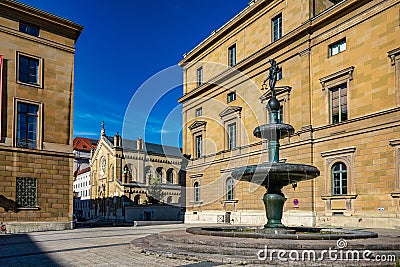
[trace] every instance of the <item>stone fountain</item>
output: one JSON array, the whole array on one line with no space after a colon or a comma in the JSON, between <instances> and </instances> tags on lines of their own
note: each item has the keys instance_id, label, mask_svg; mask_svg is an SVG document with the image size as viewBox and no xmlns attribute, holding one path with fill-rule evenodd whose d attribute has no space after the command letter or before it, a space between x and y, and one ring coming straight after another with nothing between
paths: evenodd
<instances>
[{"instance_id":1,"label":"stone fountain","mask_svg":"<svg viewBox=\"0 0 400 267\"><path fill-rule=\"evenodd\" d=\"M363 249L377 250L380 252L384 250L393 251L399 249L398 238L386 238L375 241L366 241L367 238L378 238L377 234L373 232L338 228L294 227L285 227L281 222L285 197L281 189L287 185L314 178L320 175L319 169L310 165L281 162L279 158L279 140L294 134L294 128L290 125L278 122L279 103L276 98L275 90L276 76L279 69L275 61L270 59L271 66L268 78L271 92L271 98L268 103L269 117L269 124L259 126L253 131L256 137L268 140L269 161L264 163L236 168L232 173L232 177L238 180L251 182L266 187L267 191L263 198L268 222L263 226L217 226L191 227L184 230L177 230L169 232L156 234L132 241L131 245L142 252L164 254L168 256L201 258L208 261L228 263L260 263L260 253L256 259L254 251L263 247L265 256L267 248L264 239L268 239L268 247L272 247L276 251L300 251L303 255L305 251L316 251L322 255L335 246L339 249L346 248L348 239L358 239L362 241L353 241L353 246ZM329 266L337 266L337 261L328 261ZM371 253L365 260L369 262L374 257ZM234 242L232 238L240 238ZM280 240L290 239L290 242ZM345 267L350 262L345 262Z\"/></svg>"},{"instance_id":2,"label":"stone fountain","mask_svg":"<svg viewBox=\"0 0 400 267\"><path fill-rule=\"evenodd\" d=\"M263 198L266 211L266 216L268 220L264 227L250 226L195 227L191 227L186 230L189 233L198 235L250 238L287 239L316 240L314 239L326 240L341 239L374 238L378 237L377 233L337 228L293 227L285 227L282 223L283 208L285 201L285 197L282 191L282 187L302 181L313 179L320 175L320 171L315 167L310 165L281 162L279 158L279 140L294 134L294 129L291 125L278 122L278 115L280 107L279 103L276 97L275 86L277 75L280 69L274 59L270 59L271 65L268 78L264 81L263 88L266 87L266 81L269 80L269 88L271 91L271 97L267 105L269 116L269 123L255 128L253 133L256 137L268 140L268 153L269 161L264 163L236 168L232 173L232 177L237 180L251 182L261 186L265 186L267 190Z\"/></svg>"},{"instance_id":3,"label":"stone fountain","mask_svg":"<svg viewBox=\"0 0 400 267\"><path fill-rule=\"evenodd\" d=\"M186 229L186 232L196 235L249 238L285 239L302 240L330 240L368 238L374 238L378 237L377 233L366 231L353 230L338 228L294 227L285 227L282 223L283 208L285 201L285 197L282 192L282 188L290 184L297 184L297 182L313 179L320 175L320 171L315 167L310 165L281 162L279 156L279 140L294 134L294 129L291 125L278 122L278 115L280 107L279 103L276 97L275 86L277 75L280 69L274 59L270 59L271 65L268 78L264 81L263 88L266 87L266 81L269 80L269 87L271 91L271 97L267 105L269 116L269 123L255 128L253 133L256 137L268 140L268 155L269 161L264 163L236 168L232 173L232 177L237 180L251 182L261 186L265 186L267 190L263 198L266 211L266 216L268 220L264 227L250 226L194 227Z\"/></svg>"},{"instance_id":4,"label":"stone fountain","mask_svg":"<svg viewBox=\"0 0 400 267\"><path fill-rule=\"evenodd\" d=\"M314 178L320 175L319 170L314 166L302 164L293 164L284 162L280 162L279 153L279 140L294 134L294 129L290 124L278 123L278 116L280 105L276 97L275 89L275 85L279 68L274 59L270 59L271 66L268 77L264 83L269 80L269 87L271 91L271 97L268 102L267 107L269 114L269 123L255 128L253 133L256 137L268 140L268 151L269 161L258 165L253 165L237 168L231 173L234 179L252 182L266 187L267 191L264 195L263 200L265 207L268 221L264 228L286 228L281 222L285 197L282 192L282 188L287 185Z\"/></svg>"}]
</instances>

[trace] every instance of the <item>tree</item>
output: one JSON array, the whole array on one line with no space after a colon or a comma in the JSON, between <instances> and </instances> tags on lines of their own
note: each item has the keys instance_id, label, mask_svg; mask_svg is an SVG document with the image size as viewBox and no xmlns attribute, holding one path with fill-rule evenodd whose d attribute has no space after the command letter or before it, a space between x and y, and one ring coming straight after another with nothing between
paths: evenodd
<instances>
[{"instance_id":1,"label":"tree","mask_svg":"<svg viewBox=\"0 0 400 267\"><path fill-rule=\"evenodd\" d=\"M157 204L160 203L162 196L163 196L161 184L161 176L160 178L157 174L156 176L151 176L150 181L150 185L148 189L148 201L153 204Z\"/></svg>"}]
</instances>

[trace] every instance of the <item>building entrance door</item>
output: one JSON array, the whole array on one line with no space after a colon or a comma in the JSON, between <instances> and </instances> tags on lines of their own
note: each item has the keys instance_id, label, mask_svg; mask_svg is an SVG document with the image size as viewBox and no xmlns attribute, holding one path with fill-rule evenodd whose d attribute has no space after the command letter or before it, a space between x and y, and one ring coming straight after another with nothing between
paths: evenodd
<instances>
[{"instance_id":1,"label":"building entrance door","mask_svg":"<svg viewBox=\"0 0 400 267\"><path fill-rule=\"evenodd\" d=\"M151 212L147 211L144 211L144 220L147 221L151 221L152 217L151 219L152 215L151 217Z\"/></svg>"}]
</instances>

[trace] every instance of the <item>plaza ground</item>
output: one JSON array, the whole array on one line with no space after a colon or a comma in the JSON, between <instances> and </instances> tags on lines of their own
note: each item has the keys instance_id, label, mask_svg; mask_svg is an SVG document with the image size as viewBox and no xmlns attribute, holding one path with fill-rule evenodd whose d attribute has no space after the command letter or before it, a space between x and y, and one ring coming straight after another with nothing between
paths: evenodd
<instances>
[{"instance_id":1,"label":"plaza ground","mask_svg":"<svg viewBox=\"0 0 400 267\"><path fill-rule=\"evenodd\" d=\"M182 230L195 225L181 224L174 225L131 227L110 227L88 228L79 228L74 230L30 233L25 234L5 235L0 235L0 266L115 266L138 266L142 267L152 266L208 267L211 266L238 266L234 264L229 265L225 264L212 263L204 261L193 261L186 258L170 258L163 256L153 255L149 255L133 249L130 245L130 241L153 234L175 230ZM399 238L400 243L400 230L384 229L372 229L382 237ZM390 266L395 266L393 262Z\"/></svg>"},{"instance_id":2,"label":"plaza ground","mask_svg":"<svg viewBox=\"0 0 400 267\"><path fill-rule=\"evenodd\" d=\"M80 228L72 230L62 231L41 232L13 235L0 235L0 266L97 266L139 266L143 267L152 266L184 266L198 263L191 261L163 258L165 257L150 256L140 253L133 252L130 248L130 241L137 238L167 230L180 229L187 227L182 224L180 225L134 227L111 227L89 228Z\"/></svg>"}]
</instances>

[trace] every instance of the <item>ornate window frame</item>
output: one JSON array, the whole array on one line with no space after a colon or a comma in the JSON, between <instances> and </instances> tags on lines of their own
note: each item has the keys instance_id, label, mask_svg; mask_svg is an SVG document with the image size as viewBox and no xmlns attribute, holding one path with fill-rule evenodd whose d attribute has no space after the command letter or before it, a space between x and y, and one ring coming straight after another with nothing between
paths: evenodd
<instances>
[{"instance_id":1,"label":"ornate window frame","mask_svg":"<svg viewBox=\"0 0 400 267\"><path fill-rule=\"evenodd\" d=\"M394 68L395 78L395 89L397 102L397 106L400 106L400 47L397 48L392 50L388 52L388 57L390 58L391 62L391 66L395 67Z\"/></svg>"},{"instance_id":2,"label":"ornate window frame","mask_svg":"<svg viewBox=\"0 0 400 267\"><path fill-rule=\"evenodd\" d=\"M193 160L199 159L197 157L197 150L196 137L201 136L202 136L201 159L202 158L204 158L206 154L205 143L204 143L206 131L206 127L207 123L206 121L196 121L193 123L188 127L191 132L192 136L192 148Z\"/></svg>"},{"instance_id":3,"label":"ornate window frame","mask_svg":"<svg viewBox=\"0 0 400 267\"><path fill-rule=\"evenodd\" d=\"M325 195L322 195L321 198L326 201L326 210L333 213L337 211L345 213L348 215L351 214L354 209L354 205L353 201L357 198L356 191L356 182L355 157L356 147L349 147L322 152L321 151L321 155L324 159L325 163ZM340 162L345 163L347 170L347 195L334 195L332 185L332 168L334 164ZM337 204L343 204L339 208Z\"/></svg>"},{"instance_id":4,"label":"ornate window frame","mask_svg":"<svg viewBox=\"0 0 400 267\"><path fill-rule=\"evenodd\" d=\"M187 192L191 192L191 194L188 194L188 199L189 203L193 206L196 205L200 205L204 202L201 199L201 193L200 186L201 188L203 174L202 173L198 173L196 174L192 174L189 176L191 181L190 182L190 186L191 186L190 190L187 190ZM198 183L199 187L199 201L195 201L195 190L194 186L196 182Z\"/></svg>"},{"instance_id":5,"label":"ornate window frame","mask_svg":"<svg viewBox=\"0 0 400 267\"><path fill-rule=\"evenodd\" d=\"M331 114L330 97L329 90L341 85L346 84L347 90L347 120L351 119L351 115L350 102L351 98L350 81L353 80L353 74L355 67L351 66L349 67L319 79L322 86L322 90L325 91L325 98L326 114L328 114L326 122L327 124L331 124Z\"/></svg>"},{"instance_id":6,"label":"ornate window frame","mask_svg":"<svg viewBox=\"0 0 400 267\"><path fill-rule=\"evenodd\" d=\"M231 177L227 177L229 178L225 179L225 200L228 201L234 201L235 199L235 192L234 188L235 184L234 179Z\"/></svg>"},{"instance_id":7,"label":"ornate window frame","mask_svg":"<svg viewBox=\"0 0 400 267\"><path fill-rule=\"evenodd\" d=\"M16 53L16 81L19 85L20 84L41 89L42 89L44 88L43 83L44 78L43 72L44 74L44 62L43 58L33 55L18 51ZM24 57L28 59L35 60L38 62L37 71L37 83L27 82L21 80L20 75L20 60L23 56Z\"/></svg>"},{"instance_id":8,"label":"ornate window frame","mask_svg":"<svg viewBox=\"0 0 400 267\"><path fill-rule=\"evenodd\" d=\"M400 139L396 139L394 140L390 140L389 142L390 146L394 147L395 151L396 173L396 184L395 191L391 193L391 196L394 198L400 198ZM399 204L400 206L400 201Z\"/></svg>"},{"instance_id":9,"label":"ornate window frame","mask_svg":"<svg viewBox=\"0 0 400 267\"><path fill-rule=\"evenodd\" d=\"M31 149L42 150L43 148L43 108L44 104L41 102L34 101L15 97L14 100L14 112L13 116L14 120L13 138L13 147L17 147L18 124L18 103L22 103L39 106L38 107L37 122L36 143L36 148L29 148Z\"/></svg>"},{"instance_id":10,"label":"ornate window frame","mask_svg":"<svg viewBox=\"0 0 400 267\"><path fill-rule=\"evenodd\" d=\"M224 137L223 150L225 151L229 151L239 149L241 146L241 115L242 107L236 106L230 106L226 108L219 114L219 115L222 121L222 122L224 129ZM232 149L229 148L229 138L228 129L231 124L236 124L236 146Z\"/></svg>"}]
</instances>

